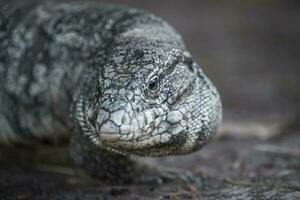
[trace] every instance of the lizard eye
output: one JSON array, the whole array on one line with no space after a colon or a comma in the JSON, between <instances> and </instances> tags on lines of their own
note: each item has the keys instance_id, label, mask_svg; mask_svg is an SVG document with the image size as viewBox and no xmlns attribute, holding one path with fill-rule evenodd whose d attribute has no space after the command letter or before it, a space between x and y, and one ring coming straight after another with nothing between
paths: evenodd
<instances>
[{"instance_id":1,"label":"lizard eye","mask_svg":"<svg viewBox=\"0 0 300 200\"><path fill-rule=\"evenodd\" d=\"M155 79L150 80L148 84L148 90L152 93L154 93L158 91L159 87L158 79L157 78L153 78Z\"/></svg>"}]
</instances>

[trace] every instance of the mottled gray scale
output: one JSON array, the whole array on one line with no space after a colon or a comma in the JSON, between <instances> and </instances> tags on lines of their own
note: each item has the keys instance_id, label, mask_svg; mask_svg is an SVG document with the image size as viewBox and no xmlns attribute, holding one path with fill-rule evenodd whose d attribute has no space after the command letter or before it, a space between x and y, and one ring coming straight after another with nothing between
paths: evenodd
<instances>
[{"instance_id":1,"label":"mottled gray scale","mask_svg":"<svg viewBox=\"0 0 300 200\"><path fill-rule=\"evenodd\" d=\"M54 3L33 1L29 3L13 2L0 3L0 143L7 144L41 142L45 141L55 143L72 137L71 154L77 164L87 169L90 174L114 182L131 182L142 177L145 168L135 165L130 155L153 156L184 154L198 150L212 138L222 118L220 97L216 89L187 51L180 35L168 24L160 18L141 10L117 6L111 6L94 3Z\"/></svg>"}]
</instances>

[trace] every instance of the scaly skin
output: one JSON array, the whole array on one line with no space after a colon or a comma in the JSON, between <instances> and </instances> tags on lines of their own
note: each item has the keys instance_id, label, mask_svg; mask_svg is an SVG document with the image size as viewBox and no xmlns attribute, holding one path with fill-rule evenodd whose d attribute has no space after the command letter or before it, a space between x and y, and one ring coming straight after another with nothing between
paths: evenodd
<instances>
[{"instance_id":1,"label":"scaly skin","mask_svg":"<svg viewBox=\"0 0 300 200\"><path fill-rule=\"evenodd\" d=\"M52 3L42 4L30 3L22 4L1 5L0 29L0 142L5 144L43 142L60 142L63 138L72 137L71 154L77 164L87 170L90 175L109 182L136 182L165 177L155 169L149 170L143 165L137 163L133 157L138 156L159 156L184 154L196 151L209 141L215 133L222 116L220 99L217 91L187 51L180 35L169 25L158 17L140 10L115 6L106 6L94 3Z\"/></svg>"}]
</instances>

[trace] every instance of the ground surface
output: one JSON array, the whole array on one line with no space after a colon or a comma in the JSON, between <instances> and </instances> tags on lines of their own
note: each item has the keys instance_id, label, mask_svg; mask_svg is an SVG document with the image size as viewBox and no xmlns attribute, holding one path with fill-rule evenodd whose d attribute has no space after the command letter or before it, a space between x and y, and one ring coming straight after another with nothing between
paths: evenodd
<instances>
[{"instance_id":1,"label":"ground surface","mask_svg":"<svg viewBox=\"0 0 300 200\"><path fill-rule=\"evenodd\" d=\"M285 129L286 133L271 139L263 140L257 138L232 136L226 135L218 138L201 151L191 155L176 157L169 157L157 160L151 160L151 162L173 167L190 170L198 177L202 177L202 185L198 189L192 185L177 183L166 184L158 186L137 185L127 186L118 186L104 185L100 183L94 183L81 180L72 172L72 167L69 166L61 167L56 164L38 164L32 161L27 163L2 161L0 164L0 199L90 199L209 199L300 199L300 129ZM53 152L54 155L49 155L49 158L60 156Z\"/></svg>"}]
</instances>

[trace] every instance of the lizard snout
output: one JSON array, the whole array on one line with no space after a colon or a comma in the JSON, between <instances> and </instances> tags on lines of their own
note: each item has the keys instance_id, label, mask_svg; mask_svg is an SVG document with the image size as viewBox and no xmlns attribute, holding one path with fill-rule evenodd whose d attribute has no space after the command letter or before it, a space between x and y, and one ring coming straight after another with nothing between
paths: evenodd
<instances>
[{"instance_id":1,"label":"lizard snout","mask_svg":"<svg viewBox=\"0 0 300 200\"><path fill-rule=\"evenodd\" d=\"M100 137L101 139L109 142L113 142L119 140L122 134L131 132L130 131L130 127L125 125L124 126L124 121L128 120L125 115L125 111L122 109L115 111L107 115L107 112L100 112L100 116L98 122L100 125L99 131ZM106 117L101 116L106 114Z\"/></svg>"}]
</instances>

